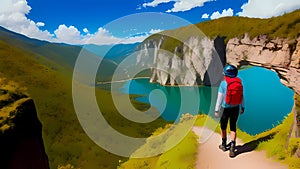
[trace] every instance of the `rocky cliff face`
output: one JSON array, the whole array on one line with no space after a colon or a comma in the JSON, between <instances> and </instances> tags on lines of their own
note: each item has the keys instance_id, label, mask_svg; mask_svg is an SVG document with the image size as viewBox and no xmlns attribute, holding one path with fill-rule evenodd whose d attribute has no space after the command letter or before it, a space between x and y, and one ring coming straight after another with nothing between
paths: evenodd
<instances>
[{"instance_id":1,"label":"rocky cliff face","mask_svg":"<svg viewBox=\"0 0 300 169\"><path fill-rule=\"evenodd\" d=\"M0 168L7 169L49 169L48 158L45 152L42 136L42 125L38 118L34 103L32 99L21 93L14 91L13 86L2 88L2 85L0 88Z\"/></svg>"},{"instance_id":2,"label":"rocky cliff face","mask_svg":"<svg viewBox=\"0 0 300 169\"><path fill-rule=\"evenodd\" d=\"M291 40L287 39L282 39L278 38L276 39L270 40L264 35L251 39L249 37L246 33L242 39L234 38L229 40L227 46L227 62L236 65L248 64L255 65L267 68L276 71L281 79L281 82L285 85L291 88L299 95L300 93L300 38Z\"/></svg>"},{"instance_id":3,"label":"rocky cliff face","mask_svg":"<svg viewBox=\"0 0 300 169\"><path fill-rule=\"evenodd\" d=\"M137 56L137 64L143 65L147 65L152 68L150 82L157 82L163 85L185 85L190 86L199 84L210 85L218 85L222 78L222 73L223 67L226 62L225 54L226 46L222 37L218 37L213 41L207 38L203 38L192 36L187 39L181 44L176 47L173 52L171 52L161 49L164 40L163 36L159 41L149 40L144 43L140 46L138 50L139 52Z\"/></svg>"}]
</instances>

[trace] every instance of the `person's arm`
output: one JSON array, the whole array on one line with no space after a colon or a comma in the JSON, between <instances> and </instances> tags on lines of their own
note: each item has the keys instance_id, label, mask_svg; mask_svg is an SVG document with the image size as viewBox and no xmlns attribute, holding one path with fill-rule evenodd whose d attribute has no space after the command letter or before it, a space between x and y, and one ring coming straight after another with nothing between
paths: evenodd
<instances>
[{"instance_id":1,"label":"person's arm","mask_svg":"<svg viewBox=\"0 0 300 169\"><path fill-rule=\"evenodd\" d=\"M215 117L219 117L219 112L222 102L223 97L223 93L219 92L218 91L218 95L215 107Z\"/></svg>"},{"instance_id":2,"label":"person's arm","mask_svg":"<svg viewBox=\"0 0 300 169\"><path fill-rule=\"evenodd\" d=\"M244 112L245 107L244 103L245 105L244 100L244 95L243 97L240 107L241 105L240 114L243 114Z\"/></svg>"}]
</instances>

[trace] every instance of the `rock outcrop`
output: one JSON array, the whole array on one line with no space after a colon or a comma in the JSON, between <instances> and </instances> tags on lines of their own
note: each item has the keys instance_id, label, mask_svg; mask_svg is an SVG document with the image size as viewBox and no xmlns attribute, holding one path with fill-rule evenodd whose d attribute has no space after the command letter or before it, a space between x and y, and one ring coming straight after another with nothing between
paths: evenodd
<instances>
[{"instance_id":1,"label":"rock outcrop","mask_svg":"<svg viewBox=\"0 0 300 169\"><path fill-rule=\"evenodd\" d=\"M229 40L227 46L227 62L236 65L248 64L253 65L264 67L273 70L277 72L283 84L291 88L299 95L300 93L300 38L291 40L287 39L282 39L278 38L276 39L270 40L264 35L250 39L247 33L242 39L234 38Z\"/></svg>"},{"instance_id":2,"label":"rock outcrop","mask_svg":"<svg viewBox=\"0 0 300 169\"><path fill-rule=\"evenodd\" d=\"M0 88L0 168L7 169L49 169L48 159L44 146L42 136L42 125L38 118L34 103L32 99L21 93L13 91L13 86L8 88Z\"/></svg>"},{"instance_id":3,"label":"rock outcrop","mask_svg":"<svg viewBox=\"0 0 300 169\"><path fill-rule=\"evenodd\" d=\"M162 36L160 40L149 40L143 43L138 49L139 52L136 60L138 65L147 65L152 68L150 82L155 82L159 83L163 85L184 85L189 86L201 84L212 86L218 85L222 79L222 75L223 67L226 62L226 46L224 42L224 38L218 37L214 40L211 40L205 37L200 38L196 36L192 36L184 41L180 45L176 46L173 52L171 52L162 49L162 45L164 42L164 37Z\"/></svg>"}]
</instances>

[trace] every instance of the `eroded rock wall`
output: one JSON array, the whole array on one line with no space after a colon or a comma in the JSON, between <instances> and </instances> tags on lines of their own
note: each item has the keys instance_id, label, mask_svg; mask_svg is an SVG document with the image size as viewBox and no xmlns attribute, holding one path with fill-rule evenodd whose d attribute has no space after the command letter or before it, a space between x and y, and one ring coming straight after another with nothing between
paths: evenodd
<instances>
[{"instance_id":1,"label":"eroded rock wall","mask_svg":"<svg viewBox=\"0 0 300 169\"><path fill-rule=\"evenodd\" d=\"M42 125L37 116L37 112L33 100L25 95L17 92L12 91L9 89L0 89L0 168L7 169L49 169L48 157L45 151L42 135Z\"/></svg>"},{"instance_id":2,"label":"eroded rock wall","mask_svg":"<svg viewBox=\"0 0 300 169\"><path fill-rule=\"evenodd\" d=\"M242 39L234 38L229 40L227 46L227 62L235 65L248 64L255 65L267 68L276 71L281 79L281 82L285 85L291 88L299 95L300 91L300 37L296 39L282 39L278 38L276 39L270 40L264 35L251 39L249 37L246 33Z\"/></svg>"}]
</instances>

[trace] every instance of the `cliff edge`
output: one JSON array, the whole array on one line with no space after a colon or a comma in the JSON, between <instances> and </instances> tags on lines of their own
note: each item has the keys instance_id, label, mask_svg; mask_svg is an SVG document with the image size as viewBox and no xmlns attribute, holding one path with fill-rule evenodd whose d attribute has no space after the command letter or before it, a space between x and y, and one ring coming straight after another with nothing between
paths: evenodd
<instances>
[{"instance_id":1,"label":"cliff edge","mask_svg":"<svg viewBox=\"0 0 300 169\"><path fill-rule=\"evenodd\" d=\"M5 169L49 169L48 157L45 151L42 135L42 125L37 116L37 112L35 106L34 101L26 95L16 90L14 85L2 85L2 79L0 79L0 147L0 168Z\"/></svg>"},{"instance_id":2,"label":"cliff edge","mask_svg":"<svg viewBox=\"0 0 300 169\"><path fill-rule=\"evenodd\" d=\"M300 36L296 39L290 39L278 38L269 40L266 35L262 35L251 39L248 34L245 34L243 38L233 38L228 41L226 51L227 49L227 62L239 66L239 65L248 64L263 67L270 69L278 73L282 83L287 86L291 88L300 96Z\"/></svg>"}]
</instances>

